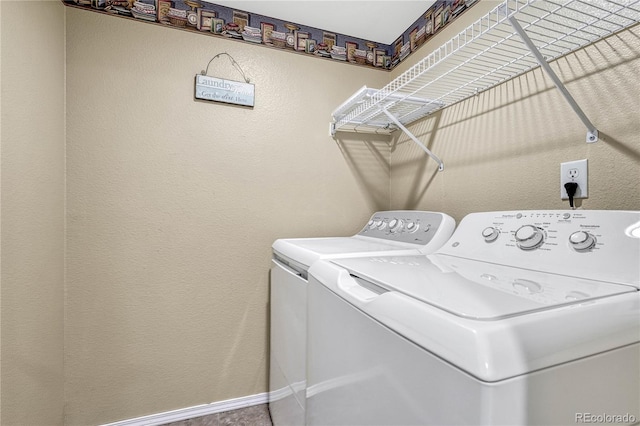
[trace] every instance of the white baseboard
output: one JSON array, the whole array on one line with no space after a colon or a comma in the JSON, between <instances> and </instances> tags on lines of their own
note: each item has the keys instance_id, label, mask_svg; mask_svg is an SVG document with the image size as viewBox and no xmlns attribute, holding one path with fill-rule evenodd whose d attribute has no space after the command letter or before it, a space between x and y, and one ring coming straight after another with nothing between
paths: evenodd
<instances>
[{"instance_id":1,"label":"white baseboard","mask_svg":"<svg viewBox=\"0 0 640 426\"><path fill-rule=\"evenodd\" d=\"M179 409L121 421L107 424L101 426L157 426L172 422L184 420L213 414L268 403L268 393L262 393L233 399Z\"/></svg>"}]
</instances>

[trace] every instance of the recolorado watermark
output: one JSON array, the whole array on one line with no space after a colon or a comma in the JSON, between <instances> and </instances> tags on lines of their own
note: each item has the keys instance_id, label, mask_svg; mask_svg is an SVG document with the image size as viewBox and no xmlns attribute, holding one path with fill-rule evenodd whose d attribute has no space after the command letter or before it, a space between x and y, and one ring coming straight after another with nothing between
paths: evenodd
<instances>
[{"instance_id":1,"label":"recolorado watermark","mask_svg":"<svg viewBox=\"0 0 640 426\"><path fill-rule=\"evenodd\" d=\"M634 424L637 420L636 416L628 413L624 414L609 414L579 413L575 413L575 423L590 424L629 424Z\"/></svg>"}]
</instances>

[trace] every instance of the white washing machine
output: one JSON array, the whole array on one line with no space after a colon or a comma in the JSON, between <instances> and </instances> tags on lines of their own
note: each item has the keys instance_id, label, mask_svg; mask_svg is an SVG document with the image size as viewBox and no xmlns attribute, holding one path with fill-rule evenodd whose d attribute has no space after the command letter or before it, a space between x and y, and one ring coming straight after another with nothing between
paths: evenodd
<instances>
[{"instance_id":1,"label":"white washing machine","mask_svg":"<svg viewBox=\"0 0 640 426\"><path fill-rule=\"evenodd\" d=\"M271 314L270 333L270 377L269 408L274 425L303 425L305 416L306 386L306 336L307 272L312 263L320 259L343 258L355 256L388 254L405 255L427 254L442 246L453 233L455 222L450 216L442 213L419 211L388 211L375 213L359 233L353 236L343 237L280 239L273 244L273 258L271 271L270 310Z\"/></svg>"},{"instance_id":2,"label":"white washing machine","mask_svg":"<svg viewBox=\"0 0 640 426\"><path fill-rule=\"evenodd\" d=\"M307 425L565 425L587 423L638 424L640 413L640 212L571 210L473 213L463 219L450 240L436 253L425 256L381 256L316 262L309 270L307 397L306 416Z\"/></svg>"}]
</instances>

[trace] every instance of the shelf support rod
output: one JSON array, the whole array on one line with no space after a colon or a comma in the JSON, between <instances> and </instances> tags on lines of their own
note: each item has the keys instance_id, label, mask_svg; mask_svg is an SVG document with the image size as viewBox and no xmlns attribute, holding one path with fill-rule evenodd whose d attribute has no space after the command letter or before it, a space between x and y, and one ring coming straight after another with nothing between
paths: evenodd
<instances>
[{"instance_id":1,"label":"shelf support rod","mask_svg":"<svg viewBox=\"0 0 640 426\"><path fill-rule=\"evenodd\" d=\"M588 118L568 91L562 82L553 70L521 26L517 20L513 15L507 18L512 26L535 57L542 68L551 79L574 111L587 128L586 143L593 143L598 141L598 131Z\"/></svg>"},{"instance_id":2,"label":"shelf support rod","mask_svg":"<svg viewBox=\"0 0 640 426\"><path fill-rule=\"evenodd\" d=\"M381 108L381 111L400 129L408 136L424 151L435 161L438 163L438 171L444 171L444 165L442 161L421 142L404 126L400 122L396 117L384 108Z\"/></svg>"}]
</instances>

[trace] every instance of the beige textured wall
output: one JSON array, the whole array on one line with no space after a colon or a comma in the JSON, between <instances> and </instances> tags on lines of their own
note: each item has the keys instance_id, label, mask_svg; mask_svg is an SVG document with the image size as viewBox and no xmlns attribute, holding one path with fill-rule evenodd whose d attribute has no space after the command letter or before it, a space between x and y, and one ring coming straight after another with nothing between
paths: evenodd
<instances>
[{"instance_id":1,"label":"beige textured wall","mask_svg":"<svg viewBox=\"0 0 640 426\"><path fill-rule=\"evenodd\" d=\"M435 164L405 135L395 135L391 158L391 208L443 210L459 220L469 212L514 209L569 209L568 202L560 199L560 163L585 158L589 160L589 198L582 201L582 207L588 209L640 209L640 82L637 74L640 67L640 26L635 27L553 62L552 67L589 118L600 131L600 141L594 144L585 143L586 129L547 76L539 68L413 124L410 129L445 162L445 170L438 173ZM422 57L497 4L483 1L466 13L431 44L424 45L416 56ZM393 72L394 78L418 60L412 56L409 62Z\"/></svg>"},{"instance_id":2,"label":"beige textured wall","mask_svg":"<svg viewBox=\"0 0 640 426\"><path fill-rule=\"evenodd\" d=\"M2 226L0 316L1 424L63 424L63 305L65 318L64 337L66 425L98 424L266 391L268 340L268 272L271 241L279 237L354 233L373 209L416 208L446 211L459 219L468 212L482 210L566 207L558 198L559 162L589 158L591 195L584 208L640 209L640 115L638 27L560 60L553 66L604 137L595 145L584 144L585 129L540 71L534 71L411 126L446 162L442 174L422 152L403 136L394 139L391 153L383 138L342 134L337 142L327 136L329 113L363 84L379 88L409 65L389 74L67 8L57 2L3 2L0 6L2 100L0 221ZM250 109L193 101L193 78L214 54L229 51L256 84L256 108ZM212 62L209 75L240 79L225 57ZM482 1L447 31L455 32L494 2ZM67 195L67 286L64 300L64 199ZM65 14L66 18L67 186L65 193ZM409 59L410 63L449 36L446 32Z\"/></svg>"},{"instance_id":3,"label":"beige textured wall","mask_svg":"<svg viewBox=\"0 0 640 426\"><path fill-rule=\"evenodd\" d=\"M271 244L278 237L354 234L373 210L388 208L389 148L383 141L363 143L353 136L336 143L327 135L331 111L364 84L380 88L388 79L388 73L347 65L69 8L67 12L67 277L65 342L67 419L69 425L109 422L267 391L268 329L268 274ZM193 78L215 54L226 51L233 56L256 85L255 109L193 101ZM237 80L241 78L224 56L211 63L209 75Z\"/></svg>"},{"instance_id":4,"label":"beige textured wall","mask_svg":"<svg viewBox=\"0 0 640 426\"><path fill-rule=\"evenodd\" d=\"M63 425L63 328L64 264L64 84L65 38L64 6L59 2L35 1L26 2L1 1L1 178L2 184L0 208L1 226L1 341L1 382L0 403L2 410L0 422L3 426L44 425Z\"/></svg>"}]
</instances>

